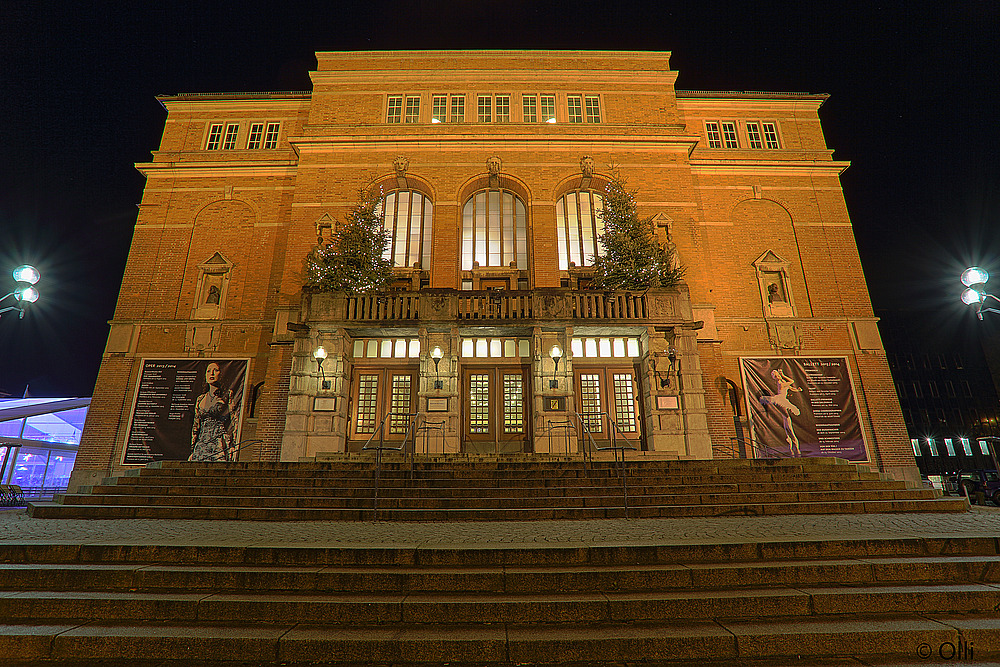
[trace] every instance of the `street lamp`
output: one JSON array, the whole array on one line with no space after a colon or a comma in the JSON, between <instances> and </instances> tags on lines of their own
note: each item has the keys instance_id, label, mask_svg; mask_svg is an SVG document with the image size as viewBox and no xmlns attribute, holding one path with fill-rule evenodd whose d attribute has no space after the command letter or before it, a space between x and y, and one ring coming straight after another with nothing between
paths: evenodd
<instances>
[{"instance_id":1,"label":"street lamp","mask_svg":"<svg viewBox=\"0 0 1000 667\"><path fill-rule=\"evenodd\" d=\"M323 363L327 357L327 353L324 347L320 346L312 353L317 363L319 372L321 373L321 388L327 390L331 388L331 382L325 379L325 374L323 370Z\"/></svg>"},{"instance_id":2,"label":"street lamp","mask_svg":"<svg viewBox=\"0 0 1000 667\"><path fill-rule=\"evenodd\" d=\"M39 297L39 292L34 286L40 278L40 274L35 267L25 264L14 269L12 275L16 283L14 290L0 297L0 302L12 296L17 301L16 305L0 309L0 315L11 310L19 310L19 319L24 317L26 304L35 302Z\"/></svg>"},{"instance_id":3,"label":"street lamp","mask_svg":"<svg viewBox=\"0 0 1000 667\"><path fill-rule=\"evenodd\" d=\"M983 320L983 312L1000 313L997 308L984 306L989 298L1000 303L1000 299L986 291L986 283L989 279L989 272L979 267L969 267L961 274L961 281L966 287L961 296L962 301L968 305L975 305L977 318Z\"/></svg>"}]
</instances>

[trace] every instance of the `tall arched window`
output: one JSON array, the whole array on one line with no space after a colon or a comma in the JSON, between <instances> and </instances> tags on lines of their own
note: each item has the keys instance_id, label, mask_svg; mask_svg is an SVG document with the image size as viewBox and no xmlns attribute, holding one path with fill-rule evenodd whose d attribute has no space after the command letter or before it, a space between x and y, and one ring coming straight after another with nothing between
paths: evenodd
<instances>
[{"instance_id":1,"label":"tall arched window","mask_svg":"<svg viewBox=\"0 0 1000 667\"><path fill-rule=\"evenodd\" d=\"M408 267L420 262L421 268L429 270L431 258L432 202L420 192L409 190L397 190L387 194L383 202L384 226L389 233L391 242L383 256L392 261L395 267Z\"/></svg>"},{"instance_id":2,"label":"tall arched window","mask_svg":"<svg viewBox=\"0 0 1000 667\"><path fill-rule=\"evenodd\" d=\"M509 267L513 261L517 269L527 269L526 209L522 200L511 192L504 190L486 190L474 194L465 204L463 209L462 270L471 270L475 261L481 266Z\"/></svg>"},{"instance_id":3,"label":"tall arched window","mask_svg":"<svg viewBox=\"0 0 1000 667\"><path fill-rule=\"evenodd\" d=\"M604 230L604 224L600 214L603 208L603 197L599 193L587 190L568 192L557 201L556 211L557 225L557 238L560 270L566 270L572 262L576 267L592 265L594 255L603 255L603 249L597 238Z\"/></svg>"}]
</instances>

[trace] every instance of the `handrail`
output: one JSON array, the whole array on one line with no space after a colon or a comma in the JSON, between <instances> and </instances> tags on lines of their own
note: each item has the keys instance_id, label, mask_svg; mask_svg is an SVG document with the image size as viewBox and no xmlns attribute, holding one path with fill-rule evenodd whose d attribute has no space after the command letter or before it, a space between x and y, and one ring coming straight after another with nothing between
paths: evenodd
<instances>
[{"instance_id":1,"label":"handrail","mask_svg":"<svg viewBox=\"0 0 1000 667\"><path fill-rule=\"evenodd\" d=\"M204 461L215 462L219 461L234 462L238 462L238 455L243 449L255 444L263 444L263 440L257 439L248 439L236 444L233 448L227 451L225 450L207 459L201 459Z\"/></svg>"},{"instance_id":2,"label":"handrail","mask_svg":"<svg viewBox=\"0 0 1000 667\"><path fill-rule=\"evenodd\" d=\"M410 436L414 431L415 417L418 417L419 413L396 413L388 411L377 428L362 447L362 451L373 449L376 453L376 462L374 476L373 503L373 521L377 521L379 483L380 479L382 463L382 452L385 450L402 451L406 454L405 448ZM399 446L386 446L384 440L386 421L391 417L404 417L408 418L407 432ZM412 449L409 457L410 463L409 473L412 480L414 468ZM369 445L377 434L381 434L379 438L379 444L375 446Z\"/></svg>"},{"instance_id":3,"label":"handrail","mask_svg":"<svg viewBox=\"0 0 1000 667\"><path fill-rule=\"evenodd\" d=\"M548 442L548 449L550 456L553 452L552 445L552 431L557 428L562 428L566 429L565 437L566 447L564 453L569 455L569 430L573 428L573 424L571 420L551 420L546 420L547 429L546 427Z\"/></svg>"},{"instance_id":4,"label":"handrail","mask_svg":"<svg viewBox=\"0 0 1000 667\"><path fill-rule=\"evenodd\" d=\"M754 439L744 437L743 441L752 446L753 458L760 459L771 459L794 458L790 452L783 452ZM720 447L721 450L730 454L732 458L740 458L739 453L735 446L739 439L735 437L730 437L730 447Z\"/></svg>"},{"instance_id":5,"label":"handrail","mask_svg":"<svg viewBox=\"0 0 1000 667\"><path fill-rule=\"evenodd\" d=\"M639 450L631 442L621 429L616 420L611 418L609 414L609 422L613 428L610 431L611 438L609 447L600 448L603 450L612 449L615 459L615 464L619 467L620 477L622 481L623 501L624 516L628 519L628 498L627 475L627 468L625 454L625 448L634 451ZM617 440L616 431L627 444L618 445ZM621 450L621 459L619 464L618 455Z\"/></svg>"}]
</instances>

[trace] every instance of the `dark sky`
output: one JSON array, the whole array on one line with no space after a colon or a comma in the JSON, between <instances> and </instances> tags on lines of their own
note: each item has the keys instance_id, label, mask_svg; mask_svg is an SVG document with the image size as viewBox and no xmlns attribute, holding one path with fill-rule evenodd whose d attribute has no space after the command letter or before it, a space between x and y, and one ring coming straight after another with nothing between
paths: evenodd
<instances>
[{"instance_id":1,"label":"dark sky","mask_svg":"<svg viewBox=\"0 0 1000 667\"><path fill-rule=\"evenodd\" d=\"M9 270L21 262L35 263L42 270L41 299L22 321L8 313L0 317L0 391L20 395L28 382L32 395L91 395L144 183L132 163L146 160L157 145L165 114L153 97L165 93L306 89L315 50L441 48L537 48L668 50L682 89L805 91L832 94L820 115L836 158L853 162L842 181L876 309L910 305L927 309L927 335L943 347L980 325L958 306L958 274L967 263L978 263L1000 274L1000 166L1000 119L997 112L1000 11L996 2L926 3L767 3L466 1L230 3L135 3L3 0L0 13L0 291L10 287Z\"/></svg>"}]
</instances>

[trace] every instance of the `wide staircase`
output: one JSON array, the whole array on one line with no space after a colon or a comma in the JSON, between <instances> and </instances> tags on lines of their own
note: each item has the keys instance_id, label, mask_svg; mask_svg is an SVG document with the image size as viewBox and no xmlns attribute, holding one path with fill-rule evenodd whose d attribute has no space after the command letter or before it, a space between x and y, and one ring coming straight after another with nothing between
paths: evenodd
<instances>
[{"instance_id":1,"label":"wide staircase","mask_svg":"<svg viewBox=\"0 0 1000 667\"><path fill-rule=\"evenodd\" d=\"M373 458L346 455L338 460L291 463L216 463L162 462L108 480L84 492L59 496L54 503L30 503L32 517L116 519L135 518L249 520L388 520L392 521L523 520L723 516L744 515L929 512L967 511L965 498L941 498L936 490L908 488L905 484L834 458L766 460L668 460L588 461L566 458L436 456L419 459L387 458L377 465Z\"/></svg>"},{"instance_id":2,"label":"wide staircase","mask_svg":"<svg viewBox=\"0 0 1000 667\"><path fill-rule=\"evenodd\" d=\"M155 667L210 665L618 665L748 665L995 664L1000 658L1000 551L995 537L944 539L891 539L523 548L218 546L26 544L0 544L0 665L38 665Z\"/></svg>"}]
</instances>

